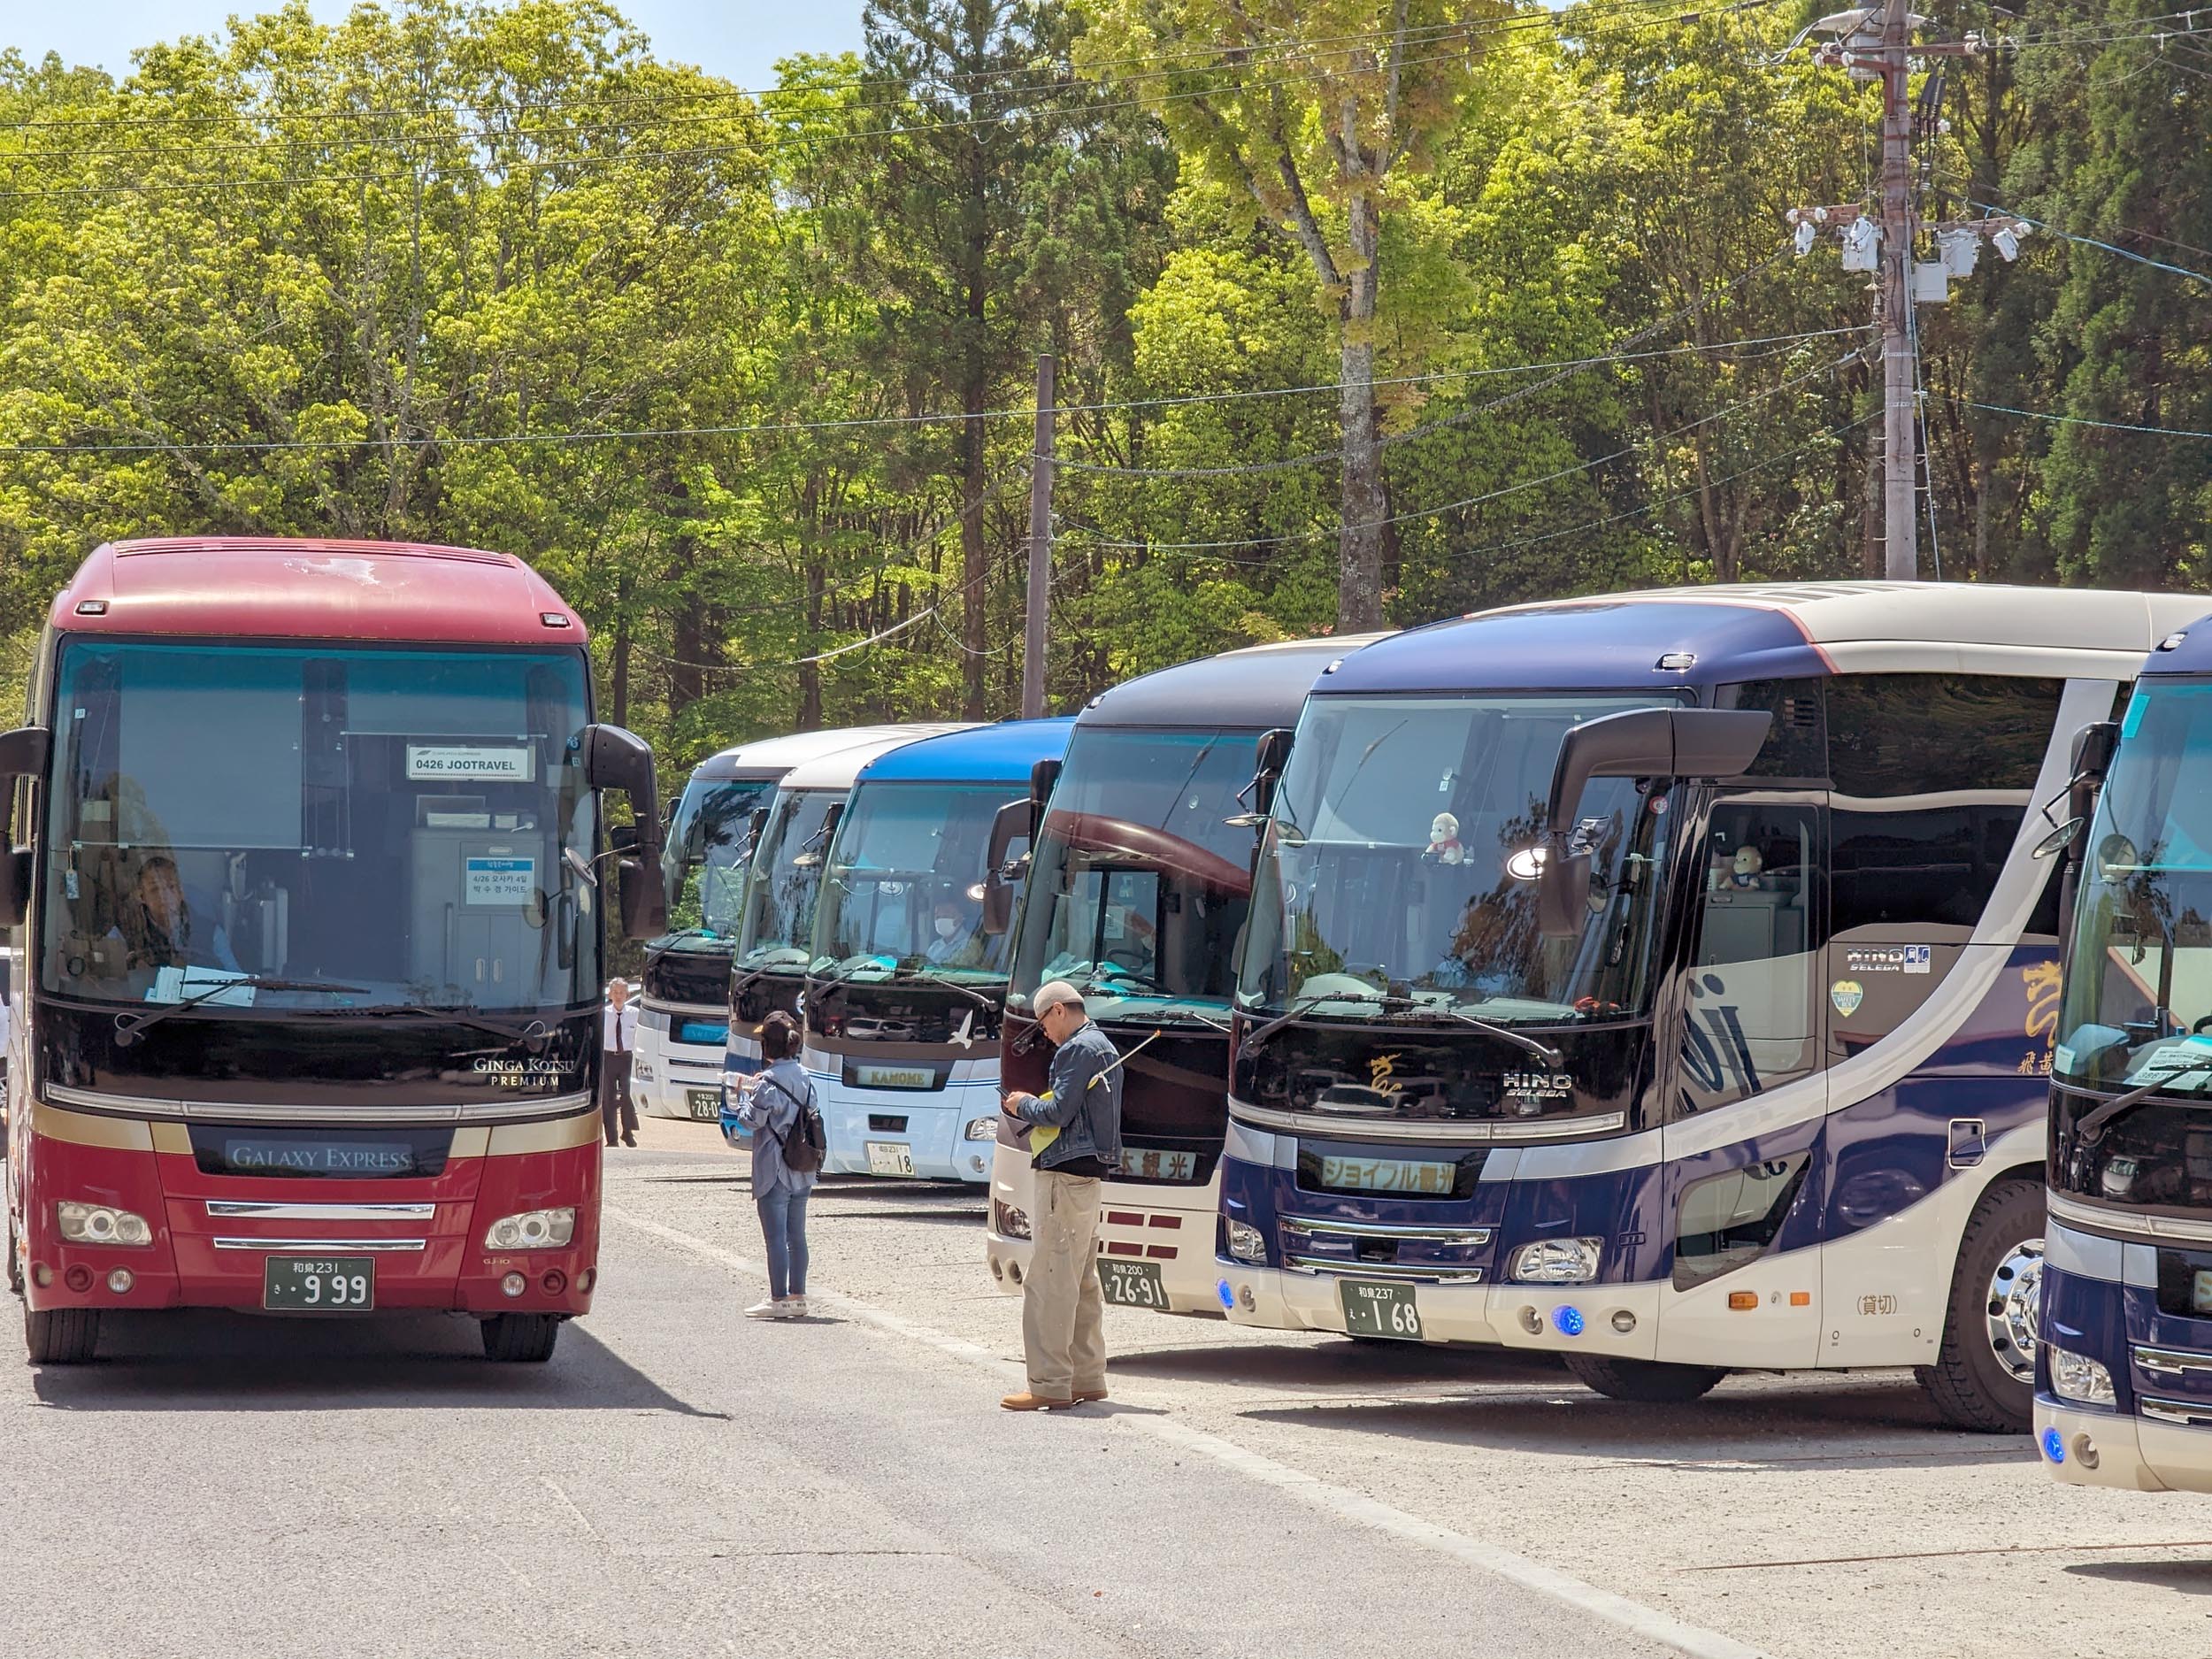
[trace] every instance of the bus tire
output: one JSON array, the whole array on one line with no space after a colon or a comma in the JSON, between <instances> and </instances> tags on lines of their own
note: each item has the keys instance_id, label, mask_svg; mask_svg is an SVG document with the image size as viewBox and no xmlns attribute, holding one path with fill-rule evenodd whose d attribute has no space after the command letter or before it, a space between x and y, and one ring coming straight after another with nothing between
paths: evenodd
<instances>
[{"instance_id":1,"label":"bus tire","mask_svg":"<svg viewBox=\"0 0 2212 1659\"><path fill-rule=\"evenodd\" d=\"M95 1356L99 1332L99 1312L96 1309L70 1308L35 1311L27 1307L24 1317L27 1356L33 1363L63 1365L88 1363Z\"/></svg>"},{"instance_id":2,"label":"bus tire","mask_svg":"<svg viewBox=\"0 0 2212 1659\"><path fill-rule=\"evenodd\" d=\"M506 1313L482 1319L480 1325L486 1356L494 1362L538 1363L547 1362L554 1352L562 1321L556 1316L525 1313Z\"/></svg>"},{"instance_id":3,"label":"bus tire","mask_svg":"<svg viewBox=\"0 0 2212 1659\"><path fill-rule=\"evenodd\" d=\"M1727 1369L1571 1353L1561 1356L1568 1372L1586 1386L1609 1398L1632 1402L1657 1404L1686 1403L1702 1397L1728 1375Z\"/></svg>"},{"instance_id":4,"label":"bus tire","mask_svg":"<svg viewBox=\"0 0 2212 1659\"><path fill-rule=\"evenodd\" d=\"M6 1271L8 1289L19 1295L24 1293L25 1284L18 1233L11 1208L5 1222L7 1234Z\"/></svg>"},{"instance_id":5,"label":"bus tire","mask_svg":"<svg viewBox=\"0 0 2212 1659\"><path fill-rule=\"evenodd\" d=\"M2042 1183L2013 1178L1994 1182L1981 1197L1961 1238L1937 1363L1915 1370L1947 1423L1961 1429L1990 1433L2027 1433L2032 1425L2034 1314L2038 1304L2046 1210Z\"/></svg>"}]
</instances>

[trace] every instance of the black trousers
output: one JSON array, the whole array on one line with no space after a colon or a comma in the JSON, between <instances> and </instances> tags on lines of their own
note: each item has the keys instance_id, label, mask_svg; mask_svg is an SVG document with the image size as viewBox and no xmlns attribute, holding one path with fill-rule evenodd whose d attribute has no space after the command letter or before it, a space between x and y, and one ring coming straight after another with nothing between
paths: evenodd
<instances>
[{"instance_id":1,"label":"black trousers","mask_svg":"<svg viewBox=\"0 0 2212 1659\"><path fill-rule=\"evenodd\" d=\"M599 1102L606 1145L618 1144L618 1117L621 1133L634 1137L639 1125L631 1089L631 1052L603 1052L599 1089Z\"/></svg>"}]
</instances>

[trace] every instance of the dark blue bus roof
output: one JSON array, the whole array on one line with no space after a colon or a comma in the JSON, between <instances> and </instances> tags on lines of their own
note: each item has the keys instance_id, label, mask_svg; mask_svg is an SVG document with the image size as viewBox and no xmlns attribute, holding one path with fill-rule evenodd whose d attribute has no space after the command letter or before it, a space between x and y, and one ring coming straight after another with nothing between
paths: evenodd
<instances>
[{"instance_id":1,"label":"dark blue bus roof","mask_svg":"<svg viewBox=\"0 0 2212 1659\"><path fill-rule=\"evenodd\" d=\"M1308 693L1330 664L1355 656L1383 635L1367 634L1302 641L1240 649L1136 677L1094 697L1077 718L1079 726L1262 730L1294 726Z\"/></svg>"},{"instance_id":2,"label":"dark blue bus roof","mask_svg":"<svg viewBox=\"0 0 2212 1659\"><path fill-rule=\"evenodd\" d=\"M1414 629L1368 646L1314 687L1315 695L1507 690L1635 690L1695 687L1841 672L1961 672L2125 678L2154 644L2202 603L2179 595L1955 583L1832 582L1728 585L1601 595L1492 611Z\"/></svg>"},{"instance_id":3,"label":"dark blue bus roof","mask_svg":"<svg viewBox=\"0 0 2212 1659\"><path fill-rule=\"evenodd\" d=\"M2212 617L2206 617L2163 639L2145 661L2142 671L2145 676L2173 674L2201 675L2212 674Z\"/></svg>"},{"instance_id":4,"label":"dark blue bus roof","mask_svg":"<svg viewBox=\"0 0 2212 1659\"><path fill-rule=\"evenodd\" d=\"M884 782L1006 783L1027 786L1034 762L1063 757L1075 720L1064 718L1006 721L918 741L891 750L868 764L856 775L856 783Z\"/></svg>"}]
</instances>

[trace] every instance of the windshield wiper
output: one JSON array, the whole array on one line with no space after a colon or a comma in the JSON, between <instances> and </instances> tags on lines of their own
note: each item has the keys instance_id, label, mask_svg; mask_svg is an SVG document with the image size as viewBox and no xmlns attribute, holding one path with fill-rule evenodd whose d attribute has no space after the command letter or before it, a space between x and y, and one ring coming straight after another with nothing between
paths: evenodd
<instances>
[{"instance_id":1,"label":"windshield wiper","mask_svg":"<svg viewBox=\"0 0 2212 1659\"><path fill-rule=\"evenodd\" d=\"M974 987L921 969L902 966L894 971L893 979L902 982L918 981L939 986L969 997L981 1006L997 1012L1001 1006L1000 1002Z\"/></svg>"},{"instance_id":2,"label":"windshield wiper","mask_svg":"<svg viewBox=\"0 0 2212 1659\"><path fill-rule=\"evenodd\" d=\"M2085 1143L2094 1144L2110 1122L2179 1078L2212 1070L2212 1056L2177 1067L2139 1087L2107 1101L2085 1116L2076 1125L2076 1133ZM2193 1101L2176 1101L2177 1104L2205 1106L2212 1104L2200 1096Z\"/></svg>"},{"instance_id":3,"label":"windshield wiper","mask_svg":"<svg viewBox=\"0 0 2212 1659\"><path fill-rule=\"evenodd\" d=\"M1263 1023L1245 1034L1240 1046L1242 1051L1248 1052L1282 1028L1325 1002L1348 1002L1360 1003L1382 1003L1386 1001L1380 993L1358 994L1339 992L1316 995L1303 999L1286 1010L1284 1013Z\"/></svg>"},{"instance_id":4,"label":"windshield wiper","mask_svg":"<svg viewBox=\"0 0 2212 1659\"><path fill-rule=\"evenodd\" d=\"M144 1030L171 1016L194 1008L235 988L283 992L368 995L367 987L356 986L247 974L209 985L180 1001L140 1012L115 1016L115 1037L118 1047L128 1047Z\"/></svg>"},{"instance_id":5,"label":"windshield wiper","mask_svg":"<svg viewBox=\"0 0 2212 1659\"><path fill-rule=\"evenodd\" d=\"M1488 1035L1518 1047L1544 1062L1548 1068L1556 1071L1563 1062L1563 1053L1525 1034L1452 1007L1432 1003L1417 1003L1409 1008L1386 1010L1381 1017L1384 1021L1402 1021L1440 1017L1462 1022Z\"/></svg>"},{"instance_id":6,"label":"windshield wiper","mask_svg":"<svg viewBox=\"0 0 2212 1659\"><path fill-rule=\"evenodd\" d=\"M534 1054L542 1052L553 1035L553 1028L539 1018L521 1023L502 1020L465 1004L403 1003L374 1009L317 1010L340 1014L361 1014L380 1018L414 1016L465 1025L501 1038L511 1044L523 1044Z\"/></svg>"}]
</instances>

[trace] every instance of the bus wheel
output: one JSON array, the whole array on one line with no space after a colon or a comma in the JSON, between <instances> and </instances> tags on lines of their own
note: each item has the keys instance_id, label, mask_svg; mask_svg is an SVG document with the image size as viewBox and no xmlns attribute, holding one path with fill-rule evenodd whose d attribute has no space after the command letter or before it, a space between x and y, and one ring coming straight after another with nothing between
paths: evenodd
<instances>
[{"instance_id":1,"label":"bus wheel","mask_svg":"<svg viewBox=\"0 0 2212 1659\"><path fill-rule=\"evenodd\" d=\"M508 1363L542 1363L549 1359L555 1349L561 1322L555 1315L507 1313L483 1319L480 1324L486 1356L492 1361Z\"/></svg>"},{"instance_id":2,"label":"bus wheel","mask_svg":"<svg viewBox=\"0 0 2212 1659\"><path fill-rule=\"evenodd\" d=\"M1584 1385L1606 1397L1626 1402L1659 1404L1687 1402L1702 1397L1728 1375L1726 1369L1570 1353L1561 1356L1569 1372Z\"/></svg>"},{"instance_id":3,"label":"bus wheel","mask_svg":"<svg viewBox=\"0 0 2212 1659\"><path fill-rule=\"evenodd\" d=\"M1956 1427L1985 1432L2025 1433L2031 1428L2045 1221L2045 1196L2039 1183L2010 1179L1993 1183L1979 1202L1962 1237L1937 1364L1916 1370L1943 1417Z\"/></svg>"},{"instance_id":4,"label":"bus wheel","mask_svg":"<svg viewBox=\"0 0 2212 1659\"><path fill-rule=\"evenodd\" d=\"M99 1333L99 1311L96 1309L61 1309L36 1311L26 1308L24 1317L27 1346L31 1363L43 1364L76 1364L88 1362L94 1357Z\"/></svg>"},{"instance_id":5,"label":"bus wheel","mask_svg":"<svg viewBox=\"0 0 2212 1659\"><path fill-rule=\"evenodd\" d=\"M7 1245L6 1251L6 1274L8 1289L19 1295L24 1293L24 1278L18 1236L12 1209L9 1209L6 1219Z\"/></svg>"}]
</instances>

